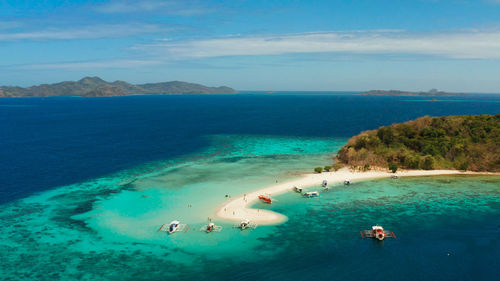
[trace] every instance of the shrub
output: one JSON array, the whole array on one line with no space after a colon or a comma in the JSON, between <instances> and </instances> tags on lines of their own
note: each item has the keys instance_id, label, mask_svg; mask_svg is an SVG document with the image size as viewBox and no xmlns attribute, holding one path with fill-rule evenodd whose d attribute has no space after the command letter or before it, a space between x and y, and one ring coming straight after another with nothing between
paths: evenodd
<instances>
[{"instance_id":1,"label":"shrub","mask_svg":"<svg viewBox=\"0 0 500 281\"><path fill-rule=\"evenodd\" d=\"M322 173L323 169L323 167L317 167L313 169L315 170L314 171L317 173Z\"/></svg>"},{"instance_id":2,"label":"shrub","mask_svg":"<svg viewBox=\"0 0 500 281\"><path fill-rule=\"evenodd\" d=\"M365 164L364 167L364 171L367 171L371 169L370 165L369 164Z\"/></svg>"},{"instance_id":3,"label":"shrub","mask_svg":"<svg viewBox=\"0 0 500 281\"><path fill-rule=\"evenodd\" d=\"M405 167L409 169L419 169L421 160L419 156L417 155L410 155L406 157L405 156L404 165Z\"/></svg>"},{"instance_id":4,"label":"shrub","mask_svg":"<svg viewBox=\"0 0 500 281\"><path fill-rule=\"evenodd\" d=\"M468 169L469 163L467 161L463 161L465 162L460 163L458 167L460 170L466 171Z\"/></svg>"},{"instance_id":5,"label":"shrub","mask_svg":"<svg viewBox=\"0 0 500 281\"><path fill-rule=\"evenodd\" d=\"M391 169L392 173L396 173L397 169L398 169L398 165L394 163L389 163L389 166L388 167L390 171Z\"/></svg>"},{"instance_id":6,"label":"shrub","mask_svg":"<svg viewBox=\"0 0 500 281\"><path fill-rule=\"evenodd\" d=\"M329 172L332 168L332 166L325 166L324 169L325 171Z\"/></svg>"},{"instance_id":7,"label":"shrub","mask_svg":"<svg viewBox=\"0 0 500 281\"><path fill-rule=\"evenodd\" d=\"M425 156L422 164L422 168L425 170L433 170L435 166L435 160L433 156L428 155L426 156Z\"/></svg>"},{"instance_id":8,"label":"shrub","mask_svg":"<svg viewBox=\"0 0 500 281\"><path fill-rule=\"evenodd\" d=\"M343 167L343 165L339 163L335 163L332 167L334 171L337 171Z\"/></svg>"}]
</instances>

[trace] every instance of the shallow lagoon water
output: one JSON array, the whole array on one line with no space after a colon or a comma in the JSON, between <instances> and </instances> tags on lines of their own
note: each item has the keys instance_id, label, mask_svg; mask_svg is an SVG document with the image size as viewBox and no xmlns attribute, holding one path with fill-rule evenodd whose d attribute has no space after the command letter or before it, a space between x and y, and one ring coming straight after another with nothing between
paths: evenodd
<instances>
[{"instance_id":1,"label":"shallow lagoon water","mask_svg":"<svg viewBox=\"0 0 500 281\"><path fill-rule=\"evenodd\" d=\"M183 280L267 280L271 279L326 280L336 279L357 280L422 280L430 278L442 280L482 280L498 274L498 257L500 253L500 177L438 177L389 179L355 182L349 187L334 185L318 198L305 199L293 192L278 196L275 205L256 203L253 207L270 209L288 215L289 221L277 226L261 226L254 230L242 231L233 228L231 222L215 221L224 228L219 234L198 231L228 194L235 196L246 191L297 177L298 173L328 162L329 154L344 143L346 139L295 138L260 136L215 135L210 137L211 146L202 152L174 160L152 163L105 177L41 193L5 206L0 213L2 234L0 252L10 254L0 257L2 278L8 280L22 279L51 280L58 278L65 280L138 280L145 279L162 280L172 278ZM397 238L379 242L361 239L358 231L369 228L376 222L395 232ZM190 225L189 231L170 235L156 231L160 225L178 219ZM312 186L308 190L321 190L321 186Z\"/></svg>"}]
</instances>

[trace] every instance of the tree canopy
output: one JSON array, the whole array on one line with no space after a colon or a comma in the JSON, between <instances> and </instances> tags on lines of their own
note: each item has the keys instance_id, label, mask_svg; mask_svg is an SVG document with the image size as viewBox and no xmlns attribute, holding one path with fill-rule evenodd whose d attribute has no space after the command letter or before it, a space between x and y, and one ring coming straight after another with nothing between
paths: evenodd
<instances>
[{"instance_id":1,"label":"tree canopy","mask_svg":"<svg viewBox=\"0 0 500 281\"><path fill-rule=\"evenodd\" d=\"M353 166L363 166L367 164L372 166L385 167L392 163L402 168L411 169L454 169L478 171L500 171L500 114L495 115L481 115L434 117L425 116L412 121L382 127L376 130L366 131L351 138L345 146L338 152L337 157L340 162Z\"/></svg>"}]
</instances>

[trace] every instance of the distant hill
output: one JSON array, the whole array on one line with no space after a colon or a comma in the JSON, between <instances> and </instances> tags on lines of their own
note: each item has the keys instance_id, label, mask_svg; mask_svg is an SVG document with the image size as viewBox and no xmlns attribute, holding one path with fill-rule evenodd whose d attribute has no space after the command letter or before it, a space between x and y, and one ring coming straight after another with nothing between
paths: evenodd
<instances>
[{"instance_id":1,"label":"distant hill","mask_svg":"<svg viewBox=\"0 0 500 281\"><path fill-rule=\"evenodd\" d=\"M367 95L388 96L467 96L467 94L461 93L452 93L440 91L433 89L427 92L411 92L407 91L391 90L372 90L365 92L364 92L359 95Z\"/></svg>"},{"instance_id":2,"label":"distant hill","mask_svg":"<svg viewBox=\"0 0 500 281\"><path fill-rule=\"evenodd\" d=\"M226 94L237 93L237 91L231 88L223 86L219 87L210 87L198 84L177 81L157 83L140 84L136 85L128 83L123 81L107 82L98 77L86 77L78 81L69 81L52 84L44 84L27 88L6 86L0 87L0 97L38 97L61 96L103 97L152 94Z\"/></svg>"},{"instance_id":3,"label":"distant hill","mask_svg":"<svg viewBox=\"0 0 500 281\"><path fill-rule=\"evenodd\" d=\"M341 163L358 167L386 167L393 165L409 169L452 169L500 172L500 114L496 115L475 115L436 117L424 117L404 123L381 127L376 130L367 131L351 138L345 146L338 152L337 157Z\"/></svg>"}]
</instances>

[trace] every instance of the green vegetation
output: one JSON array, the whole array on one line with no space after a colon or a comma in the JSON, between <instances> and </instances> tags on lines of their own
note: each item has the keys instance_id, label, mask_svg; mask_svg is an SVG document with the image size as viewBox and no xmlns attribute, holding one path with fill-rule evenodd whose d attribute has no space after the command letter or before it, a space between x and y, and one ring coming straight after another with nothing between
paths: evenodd
<instances>
[{"instance_id":1,"label":"green vegetation","mask_svg":"<svg viewBox=\"0 0 500 281\"><path fill-rule=\"evenodd\" d=\"M394 163L389 163L388 167L389 169L392 173L396 173L397 169L398 169L398 165Z\"/></svg>"},{"instance_id":2,"label":"green vegetation","mask_svg":"<svg viewBox=\"0 0 500 281\"><path fill-rule=\"evenodd\" d=\"M323 171L323 167L316 167L315 169L314 167L314 171L317 173L322 173Z\"/></svg>"},{"instance_id":3,"label":"green vegetation","mask_svg":"<svg viewBox=\"0 0 500 281\"><path fill-rule=\"evenodd\" d=\"M325 166L324 169L326 172L330 172L330 171L332 168L332 166Z\"/></svg>"},{"instance_id":4,"label":"green vegetation","mask_svg":"<svg viewBox=\"0 0 500 281\"><path fill-rule=\"evenodd\" d=\"M423 117L409 122L382 127L377 130L366 131L350 139L346 145L339 151L337 157L340 162L348 165L364 167L366 165L391 168L420 169L430 170L435 169L454 169L478 171L500 171L500 114L496 115L455 116L439 117Z\"/></svg>"},{"instance_id":5,"label":"green vegetation","mask_svg":"<svg viewBox=\"0 0 500 281\"><path fill-rule=\"evenodd\" d=\"M335 171L337 171L343 167L345 165L343 165L339 163L335 163L334 165L333 163L332 169Z\"/></svg>"},{"instance_id":6,"label":"green vegetation","mask_svg":"<svg viewBox=\"0 0 500 281\"><path fill-rule=\"evenodd\" d=\"M209 87L202 85L178 81L134 85L123 81L107 82L97 77L86 77L78 81L69 81L53 84L45 84L37 86L33 86L28 88L16 87L10 87L6 86L0 87L0 97L37 97L60 96L76 96L89 97L112 96L138 95L145 94L191 94L238 93L235 90L225 86L217 87Z\"/></svg>"}]
</instances>

